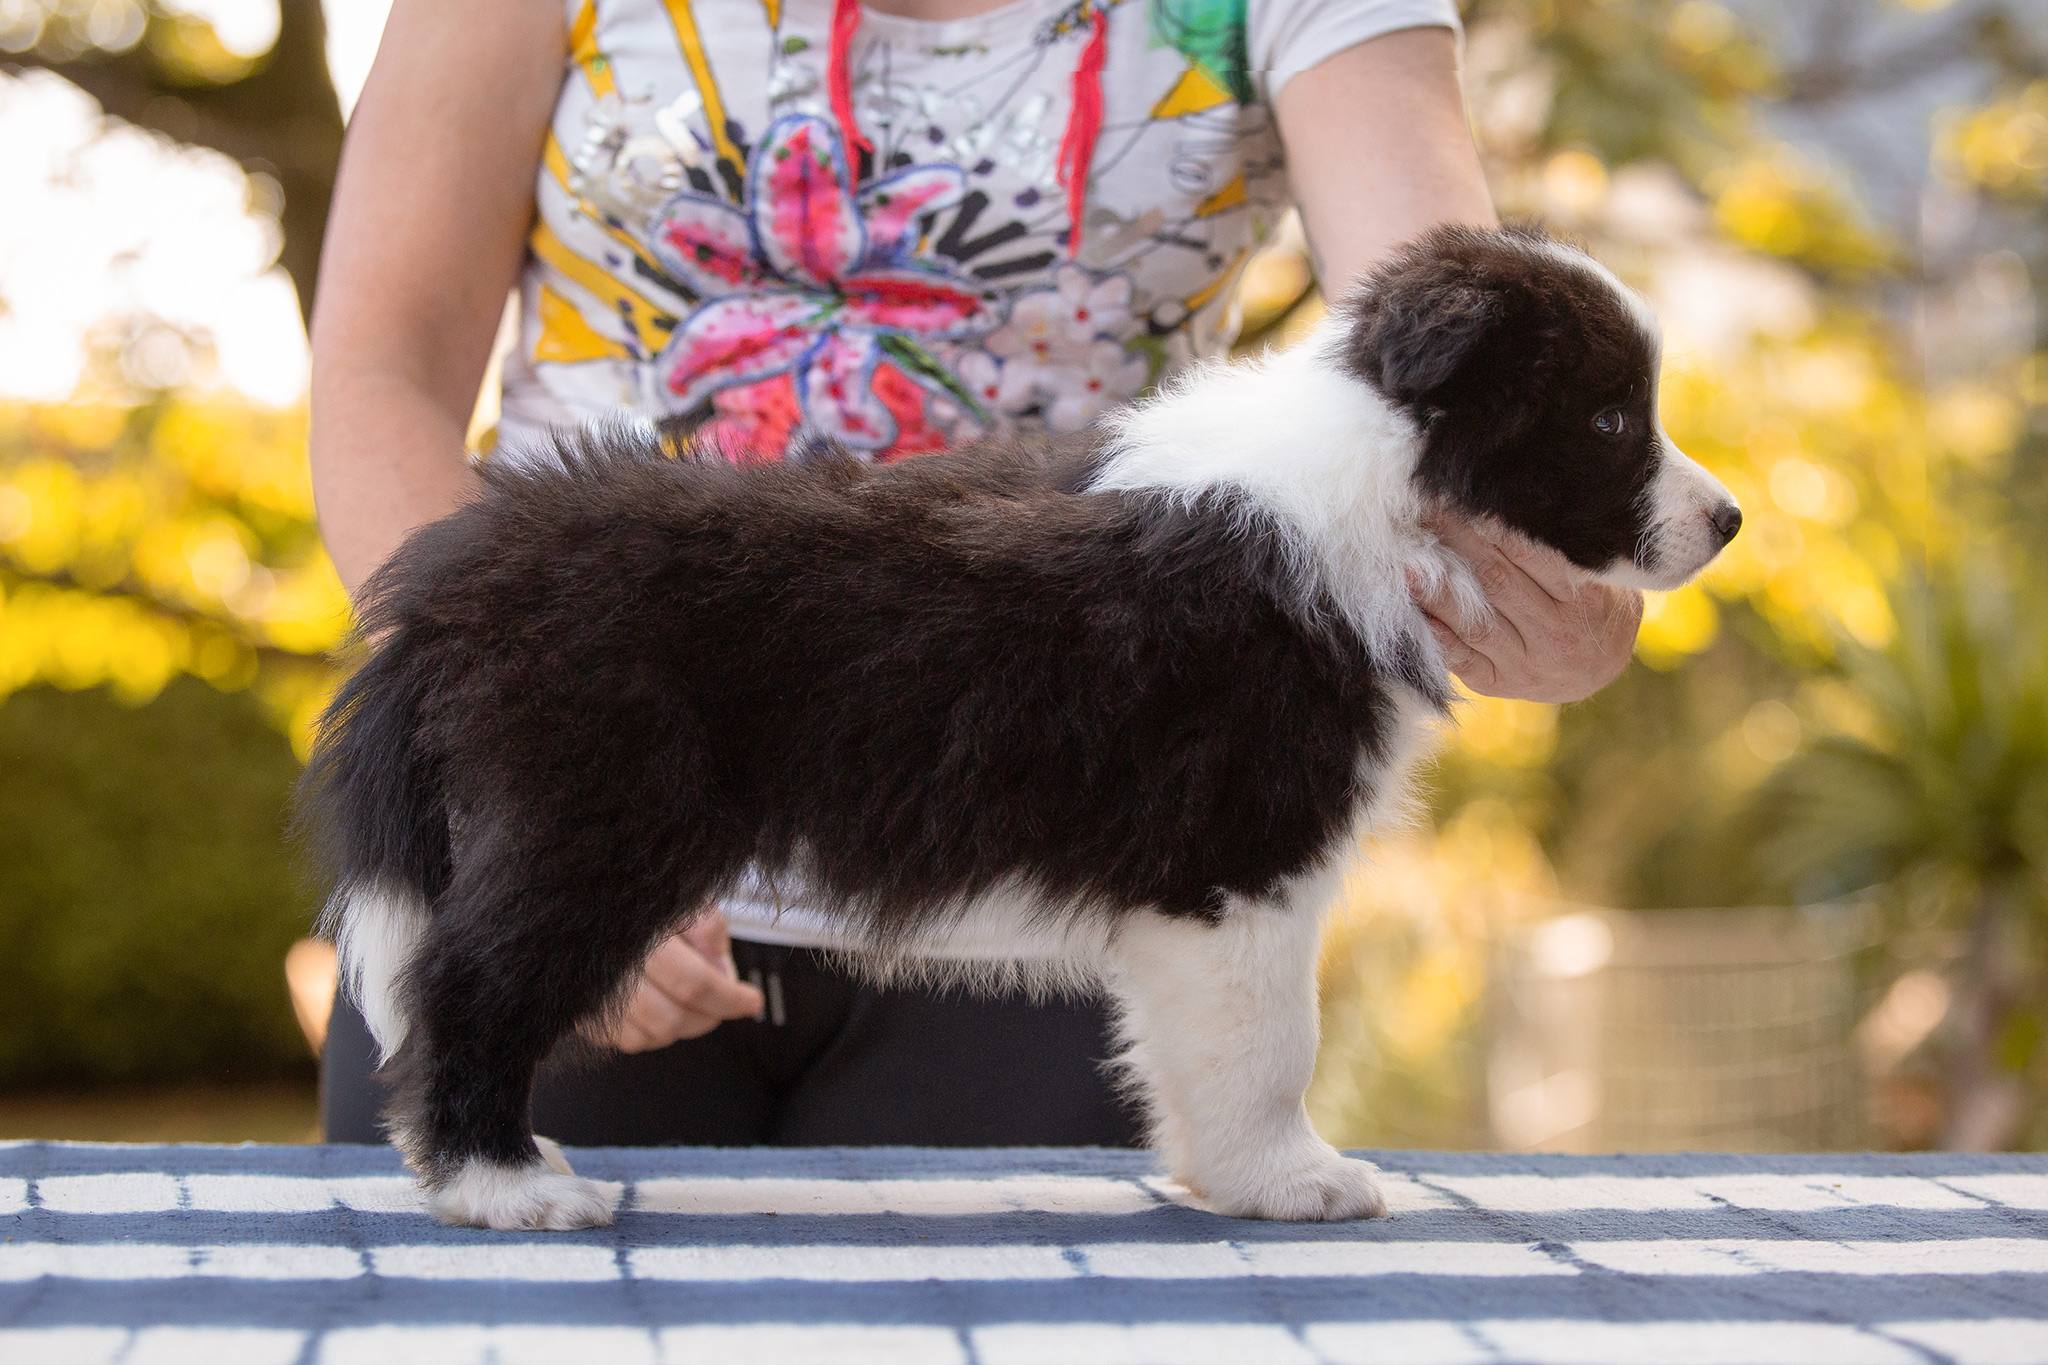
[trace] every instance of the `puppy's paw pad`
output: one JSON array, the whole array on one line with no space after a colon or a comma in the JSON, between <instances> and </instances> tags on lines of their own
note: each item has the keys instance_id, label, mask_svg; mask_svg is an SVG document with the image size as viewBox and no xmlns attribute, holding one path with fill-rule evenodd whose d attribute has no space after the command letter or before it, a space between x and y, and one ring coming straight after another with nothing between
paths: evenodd
<instances>
[{"instance_id":1,"label":"puppy's paw pad","mask_svg":"<svg viewBox=\"0 0 2048 1365\"><path fill-rule=\"evenodd\" d=\"M1241 1187L1232 1196L1215 1198L1214 1206L1234 1216L1286 1221L1340 1221L1384 1216L1388 1206L1377 1179L1378 1169L1368 1162L1332 1154L1328 1159Z\"/></svg>"},{"instance_id":2,"label":"puppy's paw pad","mask_svg":"<svg viewBox=\"0 0 2048 1365\"><path fill-rule=\"evenodd\" d=\"M428 1207L435 1217L447 1223L501 1230L565 1230L606 1225L613 1221L613 1195L602 1186L587 1179L557 1173L541 1162L512 1167L472 1160L449 1182L429 1194Z\"/></svg>"}]
</instances>

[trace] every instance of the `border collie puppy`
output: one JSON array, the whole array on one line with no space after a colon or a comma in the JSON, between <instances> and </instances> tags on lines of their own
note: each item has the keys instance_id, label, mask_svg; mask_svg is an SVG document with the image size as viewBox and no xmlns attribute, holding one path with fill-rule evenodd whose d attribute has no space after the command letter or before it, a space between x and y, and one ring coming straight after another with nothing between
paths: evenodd
<instances>
[{"instance_id":1,"label":"border collie puppy","mask_svg":"<svg viewBox=\"0 0 2048 1365\"><path fill-rule=\"evenodd\" d=\"M611 1220L603 1192L541 1156L527 1126L533 1071L558 1044L615 1012L646 953L753 869L785 875L887 965L994 921L1036 942L1116 1002L1127 1070L1164 1165L1214 1210L1288 1220L1370 1217L1384 1210L1371 1164L1343 1157L1313 1132L1301 1102L1317 1049L1316 964L1320 920L1364 831L1400 811L1405 775L1453 694L1410 582L1453 583L1474 614L1487 609L1467 571L1424 528L1434 509L1485 517L1562 552L1592 580L1669 590L1704 568L1740 526L1728 491L1666 439L1655 416L1660 339L1647 308L1593 259L1532 231L1445 228L1424 236L1376 274L1304 345L1256 364L1209 367L1091 433L874 466L828 449L794 462L748 465L664 458L655 440L620 430L564 438L545 466L485 465L479 498L414 535L372 582L363 624L376 649L330 708L308 778L309 813L338 874L325 922L395 1084L392 1133L446 1221L498 1228L574 1228Z\"/></svg>"}]
</instances>

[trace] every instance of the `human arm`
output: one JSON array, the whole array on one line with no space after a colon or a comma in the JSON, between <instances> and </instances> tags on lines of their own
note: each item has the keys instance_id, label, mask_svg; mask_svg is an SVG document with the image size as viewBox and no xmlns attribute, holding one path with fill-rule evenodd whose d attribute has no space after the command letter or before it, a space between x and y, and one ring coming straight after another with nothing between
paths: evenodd
<instances>
[{"instance_id":1,"label":"human arm","mask_svg":"<svg viewBox=\"0 0 2048 1365\"><path fill-rule=\"evenodd\" d=\"M558 0L396 0L345 142L325 244L311 332L313 354L311 464L321 530L340 577L352 596L412 530L451 511L475 485L463 440L503 306L523 260L538 161L561 80L566 39Z\"/></svg>"},{"instance_id":2,"label":"human arm","mask_svg":"<svg viewBox=\"0 0 2048 1365\"><path fill-rule=\"evenodd\" d=\"M1274 101L1293 183L1326 295L1339 296L1395 248L1435 224L1448 221L1490 226L1497 222L1468 128L1456 69L1456 40L1448 28L1411 28L1386 34L1344 50L1288 80ZM1471 563L1494 611L1487 620L1465 621L1447 592L1418 598L1454 672L1477 693L1542 701L1578 701L1613 680L1628 663L1643 608L1639 592L1584 581L1558 553L1468 522L1454 521L1441 528L1445 541Z\"/></svg>"},{"instance_id":3,"label":"human arm","mask_svg":"<svg viewBox=\"0 0 2048 1365\"><path fill-rule=\"evenodd\" d=\"M1391 32L1339 52L1288 80L1275 98L1275 111L1288 158L1288 171L1326 295L1336 297L1369 274L1394 249L1433 226L1450 221L1490 227L1498 222L1467 125L1457 72L1455 36L1447 28L1411 28Z\"/></svg>"}]
</instances>

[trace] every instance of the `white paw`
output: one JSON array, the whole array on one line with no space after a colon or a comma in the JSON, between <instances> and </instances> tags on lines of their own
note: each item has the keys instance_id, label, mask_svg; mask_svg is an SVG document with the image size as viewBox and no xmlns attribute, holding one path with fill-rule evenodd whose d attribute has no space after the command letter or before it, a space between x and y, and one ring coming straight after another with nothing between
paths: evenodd
<instances>
[{"instance_id":1,"label":"white paw","mask_svg":"<svg viewBox=\"0 0 2048 1365\"><path fill-rule=\"evenodd\" d=\"M1205 1205L1228 1216L1286 1221L1336 1221L1383 1216L1388 1206L1376 1180L1378 1169L1368 1162L1331 1153L1313 1162L1281 1173L1226 1181L1211 1179L1200 1183Z\"/></svg>"},{"instance_id":2,"label":"white paw","mask_svg":"<svg viewBox=\"0 0 2048 1365\"><path fill-rule=\"evenodd\" d=\"M472 1160L454 1178L428 1194L428 1207L435 1217L447 1223L503 1230L566 1230L610 1224L613 1220L613 1196L596 1182L551 1170L547 1162L511 1166Z\"/></svg>"}]
</instances>

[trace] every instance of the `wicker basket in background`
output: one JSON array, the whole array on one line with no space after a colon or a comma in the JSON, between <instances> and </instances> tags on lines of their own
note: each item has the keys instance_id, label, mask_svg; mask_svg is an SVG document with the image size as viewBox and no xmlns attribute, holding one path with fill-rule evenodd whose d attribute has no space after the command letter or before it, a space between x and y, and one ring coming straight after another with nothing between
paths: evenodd
<instances>
[{"instance_id":1,"label":"wicker basket in background","mask_svg":"<svg viewBox=\"0 0 2048 1365\"><path fill-rule=\"evenodd\" d=\"M1805 908L1636 912L1568 909L1510 938L1501 947L1490 984L1487 1094L1495 1141L1502 1147L1573 1151L1668 1150L1798 1151L1865 1146L1863 1076L1854 1035L1865 1003L1856 958L1870 942L1872 923L1864 906L1844 905Z\"/></svg>"}]
</instances>

